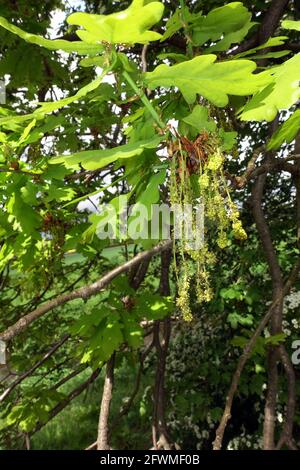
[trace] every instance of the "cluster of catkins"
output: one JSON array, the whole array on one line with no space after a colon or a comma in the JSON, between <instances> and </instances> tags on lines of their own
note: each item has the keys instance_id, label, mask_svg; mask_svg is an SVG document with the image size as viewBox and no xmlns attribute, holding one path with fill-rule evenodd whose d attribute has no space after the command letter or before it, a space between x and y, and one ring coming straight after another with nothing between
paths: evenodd
<instances>
[{"instance_id":1,"label":"cluster of catkins","mask_svg":"<svg viewBox=\"0 0 300 470\"><path fill-rule=\"evenodd\" d=\"M175 268L178 284L178 290L177 305L180 309L185 320L192 321L190 302L191 280L196 279L196 298L199 303L208 302L212 299L213 295L210 284L209 271L216 261L215 255L210 247L216 242L219 248L224 249L228 245L230 231L238 240L245 240L247 235L242 225L238 208L231 198L228 182L224 174L223 168L225 159L216 138L212 136L205 149L201 149L201 155L207 155L205 159L199 160L195 173L191 174L188 153L178 145L172 155L170 178L170 205L179 205L183 207L188 204L194 206L201 204L204 211L204 226L203 243L197 249L193 249L188 240L184 239L184 231L182 231L183 236L180 240L176 240L177 252L179 256L175 257ZM191 223L194 231L198 229L195 210L193 212Z\"/></svg>"}]
</instances>

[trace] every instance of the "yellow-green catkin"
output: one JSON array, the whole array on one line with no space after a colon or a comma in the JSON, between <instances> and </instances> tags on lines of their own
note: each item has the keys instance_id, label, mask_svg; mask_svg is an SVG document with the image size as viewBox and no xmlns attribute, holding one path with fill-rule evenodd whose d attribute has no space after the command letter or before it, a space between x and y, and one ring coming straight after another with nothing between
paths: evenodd
<instances>
[{"instance_id":1,"label":"yellow-green catkin","mask_svg":"<svg viewBox=\"0 0 300 470\"><path fill-rule=\"evenodd\" d=\"M183 319L188 322L192 321L193 318L190 306L190 276L187 270L184 270L183 274L179 281L178 286L178 295L176 303L182 313Z\"/></svg>"},{"instance_id":2,"label":"yellow-green catkin","mask_svg":"<svg viewBox=\"0 0 300 470\"><path fill-rule=\"evenodd\" d=\"M210 284L209 271L216 261L215 255L208 246L216 243L219 248L224 249L228 246L231 228L235 238L245 240L247 235L242 225L239 212L231 198L227 180L224 176L223 168L225 159L216 136L210 135L205 144L205 148L200 149L205 158L199 159L198 175L194 175L198 178L198 192L195 196L191 183L191 175L187 168L187 160L190 156L182 149L180 141L173 149L170 177L170 201L171 205L197 204L202 203L205 211L205 219L207 223L205 227L205 240L203 246L198 250L192 250L184 239L178 242L180 270L175 262L175 270L178 281L178 293L177 304L185 321L192 321L192 315L190 301L191 281L195 275L195 288L196 298L199 303L208 302L214 297ZM194 270L190 269L190 262L194 263Z\"/></svg>"}]
</instances>

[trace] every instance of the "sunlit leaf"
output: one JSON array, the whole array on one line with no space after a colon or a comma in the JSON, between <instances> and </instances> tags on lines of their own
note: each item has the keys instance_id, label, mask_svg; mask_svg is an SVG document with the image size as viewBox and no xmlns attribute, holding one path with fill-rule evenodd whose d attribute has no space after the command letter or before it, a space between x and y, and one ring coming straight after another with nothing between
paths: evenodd
<instances>
[{"instance_id":1,"label":"sunlit leaf","mask_svg":"<svg viewBox=\"0 0 300 470\"><path fill-rule=\"evenodd\" d=\"M240 96L251 95L258 91L263 85L270 82L270 78L266 73L255 74L251 73L256 69L256 64L248 60L237 60L215 63L217 57L213 55L198 56L191 60L172 66L168 66L164 64L160 65L152 72L146 73L146 81L151 90L159 86L166 87L178 87L189 104L195 101L197 94L202 95L214 104L221 107L228 105L228 95L236 95Z\"/></svg>"},{"instance_id":2,"label":"sunlit leaf","mask_svg":"<svg viewBox=\"0 0 300 470\"><path fill-rule=\"evenodd\" d=\"M163 14L164 8L163 4L157 1L151 2L144 6L144 0L134 0L130 7L125 10L118 13L114 13L109 15L98 15L78 12L69 16L67 20L69 24L81 26L83 30L77 30L77 35L84 41L91 44L96 44L102 41L114 44L121 43L126 43L130 44L139 43L146 43L157 40L161 38L160 34L149 30L153 25L159 22Z\"/></svg>"},{"instance_id":3,"label":"sunlit leaf","mask_svg":"<svg viewBox=\"0 0 300 470\"><path fill-rule=\"evenodd\" d=\"M250 28L255 24L251 22L251 14L243 4L239 2L233 2L210 11L207 16L202 16L195 24L193 28L193 40L196 45L202 45L209 40L214 41L219 41L214 45L208 48L209 51L220 51L227 50L232 44L240 42L247 34Z\"/></svg>"},{"instance_id":4,"label":"sunlit leaf","mask_svg":"<svg viewBox=\"0 0 300 470\"><path fill-rule=\"evenodd\" d=\"M286 20L285 20L281 23L283 28L286 29L300 31L300 21Z\"/></svg>"},{"instance_id":5,"label":"sunlit leaf","mask_svg":"<svg viewBox=\"0 0 300 470\"><path fill-rule=\"evenodd\" d=\"M156 148L161 139L160 138L156 138L150 141L143 141L132 143L109 149L85 151L68 156L62 156L53 158L50 162L54 164L63 163L67 167L77 167L79 163L87 170L94 170L102 168L120 159L125 159L140 155L144 150L146 148Z\"/></svg>"},{"instance_id":6,"label":"sunlit leaf","mask_svg":"<svg viewBox=\"0 0 300 470\"><path fill-rule=\"evenodd\" d=\"M76 52L83 55L96 54L103 51L103 47L99 44L91 44L85 43L81 41L77 41L73 42L60 39L54 40L50 40L34 34L28 33L24 31L18 27L10 23L4 18L0 16L0 25L7 30L23 39L28 42L34 44L44 47L51 50L62 50L69 53Z\"/></svg>"},{"instance_id":7,"label":"sunlit leaf","mask_svg":"<svg viewBox=\"0 0 300 470\"><path fill-rule=\"evenodd\" d=\"M288 109L300 98L300 89L299 85L300 75L300 53L268 72L272 78L272 82L266 87L262 89L259 93L255 95L245 107L241 115L241 119L247 121L264 121L262 120L272 121L280 110Z\"/></svg>"},{"instance_id":8,"label":"sunlit leaf","mask_svg":"<svg viewBox=\"0 0 300 470\"><path fill-rule=\"evenodd\" d=\"M182 120L186 123L197 129L198 131L205 130L212 132L216 129L216 124L211 118L210 120L208 114L208 110L205 106L196 105L191 113Z\"/></svg>"},{"instance_id":9,"label":"sunlit leaf","mask_svg":"<svg viewBox=\"0 0 300 470\"><path fill-rule=\"evenodd\" d=\"M268 149L270 150L279 148L284 142L290 143L295 139L297 135L300 128L300 110L298 109L285 121L273 135L268 145Z\"/></svg>"}]
</instances>

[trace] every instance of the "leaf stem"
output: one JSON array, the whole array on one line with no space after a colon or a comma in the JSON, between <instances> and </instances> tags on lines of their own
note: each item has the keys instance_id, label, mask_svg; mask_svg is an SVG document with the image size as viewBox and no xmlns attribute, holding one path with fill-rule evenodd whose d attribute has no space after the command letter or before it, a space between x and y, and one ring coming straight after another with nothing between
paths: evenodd
<instances>
[{"instance_id":1,"label":"leaf stem","mask_svg":"<svg viewBox=\"0 0 300 470\"><path fill-rule=\"evenodd\" d=\"M160 117L143 91L140 89L138 87L131 77L128 73L127 71L123 71L123 76L124 78L128 83L134 91L140 98L143 103L150 113L158 125L161 129L165 129L166 127L165 123L162 121Z\"/></svg>"}]
</instances>

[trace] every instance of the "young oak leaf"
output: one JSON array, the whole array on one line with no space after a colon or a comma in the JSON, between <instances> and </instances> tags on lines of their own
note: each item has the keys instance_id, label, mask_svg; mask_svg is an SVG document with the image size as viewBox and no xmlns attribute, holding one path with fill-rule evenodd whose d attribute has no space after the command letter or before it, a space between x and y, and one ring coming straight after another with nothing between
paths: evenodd
<instances>
[{"instance_id":1,"label":"young oak leaf","mask_svg":"<svg viewBox=\"0 0 300 470\"><path fill-rule=\"evenodd\" d=\"M207 16L200 17L193 27L193 40L196 45L202 45L209 40L218 41L217 43L209 48L210 51L218 51L227 50L232 44L240 42L247 34L248 32L255 23L251 23L251 14L245 6L240 2L233 2L210 11Z\"/></svg>"},{"instance_id":2,"label":"young oak leaf","mask_svg":"<svg viewBox=\"0 0 300 470\"><path fill-rule=\"evenodd\" d=\"M69 24L83 27L85 29L77 30L77 35L84 41L91 44L106 42L113 44L123 43L130 44L138 43L145 44L151 41L155 41L161 38L160 34L149 30L152 26L160 21L164 11L164 7L162 3L157 1L152 2L144 6L144 0L134 0L130 7L123 11L107 15L100 15L77 12L69 16L67 20Z\"/></svg>"},{"instance_id":3,"label":"young oak leaf","mask_svg":"<svg viewBox=\"0 0 300 470\"><path fill-rule=\"evenodd\" d=\"M91 92L97 89L101 84L103 80L107 73L111 70L108 68L102 71L101 75L100 75L89 83L78 90L76 94L61 99L53 102L41 102L39 107L31 113L23 115L6 115L4 118L0 117L0 126L4 125L25 123L26 122L33 119L40 120L47 114L51 113L71 104L74 102L82 99Z\"/></svg>"},{"instance_id":4,"label":"young oak leaf","mask_svg":"<svg viewBox=\"0 0 300 470\"><path fill-rule=\"evenodd\" d=\"M289 143L293 141L296 137L300 128L300 109L298 109L283 123L273 135L267 146L269 150L277 149L285 142Z\"/></svg>"},{"instance_id":5,"label":"young oak leaf","mask_svg":"<svg viewBox=\"0 0 300 470\"><path fill-rule=\"evenodd\" d=\"M209 52L228 50L232 44L238 43L244 38L255 23L251 22L251 14L245 6L240 2L233 2L223 6L213 9L206 16L201 13L191 13L187 7L178 8L166 24L166 30L163 36L162 40L166 40L182 28L188 28L191 32L191 37L194 45L199 46L211 41L214 43L209 48Z\"/></svg>"},{"instance_id":6,"label":"young oak leaf","mask_svg":"<svg viewBox=\"0 0 300 470\"><path fill-rule=\"evenodd\" d=\"M282 25L283 29L286 29L300 31L300 21L286 20L282 22Z\"/></svg>"},{"instance_id":7,"label":"young oak leaf","mask_svg":"<svg viewBox=\"0 0 300 470\"><path fill-rule=\"evenodd\" d=\"M208 110L205 106L196 105L191 113L187 116L183 118L183 121L187 124L193 127L199 131L205 130L209 132L214 132L216 128L216 124L213 120L209 118Z\"/></svg>"},{"instance_id":8,"label":"young oak leaf","mask_svg":"<svg viewBox=\"0 0 300 470\"><path fill-rule=\"evenodd\" d=\"M300 89L299 85L300 77L300 53L299 53L279 66L273 68L268 73L273 81L267 86L262 88L246 105L241 115L241 119L247 121L253 120L256 121L272 121L280 110L288 109L300 99Z\"/></svg>"},{"instance_id":9,"label":"young oak leaf","mask_svg":"<svg viewBox=\"0 0 300 470\"><path fill-rule=\"evenodd\" d=\"M66 52L71 53L75 52L83 55L96 54L103 51L103 47L99 44L92 44L84 43L80 41L75 41L73 42L65 40L60 39L54 40L47 39L35 34L32 34L24 31L20 28L10 23L4 18L0 16L0 26L14 34L18 36L29 43L41 46L53 51L58 50L62 50Z\"/></svg>"},{"instance_id":10,"label":"young oak leaf","mask_svg":"<svg viewBox=\"0 0 300 470\"><path fill-rule=\"evenodd\" d=\"M125 159L140 155L144 150L146 148L156 148L162 139L159 137L151 140L147 140L126 144L115 148L86 151L79 152L72 155L55 157L49 162L53 164L62 163L68 168L76 168L80 162L84 169L90 170L94 170L102 168L120 159Z\"/></svg>"},{"instance_id":11,"label":"young oak leaf","mask_svg":"<svg viewBox=\"0 0 300 470\"><path fill-rule=\"evenodd\" d=\"M271 81L270 76L265 73L255 74L251 73L257 68L254 62L247 60L234 60L215 63L217 56L209 53L208 55L198 56L191 60L173 66L169 66L164 64L160 65L152 72L148 72L145 76L147 85L150 89L154 89L159 86L166 87L177 87L181 92L188 103L193 103L196 99L197 94L201 95L217 106L222 107L227 105L229 100L227 95L235 95L242 96L254 94Z\"/></svg>"}]
</instances>

